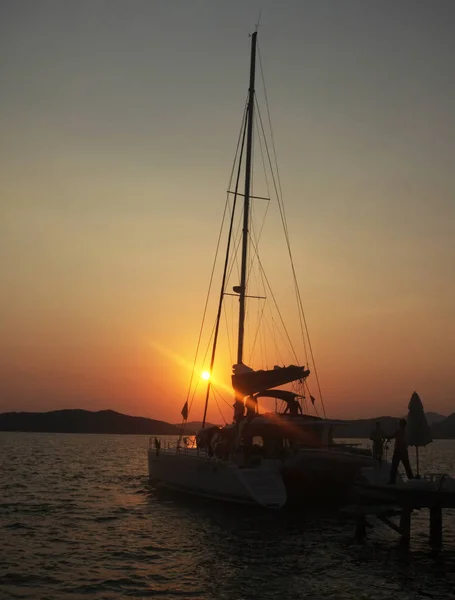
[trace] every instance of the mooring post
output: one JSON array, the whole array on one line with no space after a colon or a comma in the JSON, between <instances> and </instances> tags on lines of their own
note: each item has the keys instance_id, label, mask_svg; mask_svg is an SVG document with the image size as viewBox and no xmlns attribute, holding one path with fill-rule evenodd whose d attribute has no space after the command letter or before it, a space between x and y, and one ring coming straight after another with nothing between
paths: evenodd
<instances>
[{"instance_id":1,"label":"mooring post","mask_svg":"<svg viewBox=\"0 0 455 600\"><path fill-rule=\"evenodd\" d=\"M402 538L401 537L401 542L405 545L409 545L410 541L411 529L411 522L412 508L407 507L403 507L400 518L400 523L399 527Z\"/></svg>"},{"instance_id":2,"label":"mooring post","mask_svg":"<svg viewBox=\"0 0 455 600\"><path fill-rule=\"evenodd\" d=\"M429 543L433 551L437 551L441 550L442 546L442 510L440 506L434 506L430 508L430 536Z\"/></svg>"},{"instance_id":3,"label":"mooring post","mask_svg":"<svg viewBox=\"0 0 455 600\"><path fill-rule=\"evenodd\" d=\"M366 519L365 514L359 513L357 516L356 522L355 537L356 541L363 541L366 537Z\"/></svg>"}]
</instances>

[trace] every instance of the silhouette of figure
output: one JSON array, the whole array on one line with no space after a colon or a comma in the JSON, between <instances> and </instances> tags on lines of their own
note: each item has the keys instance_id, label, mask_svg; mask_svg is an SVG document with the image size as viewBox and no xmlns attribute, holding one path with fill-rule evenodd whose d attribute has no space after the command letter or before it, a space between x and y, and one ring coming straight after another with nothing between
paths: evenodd
<instances>
[{"instance_id":1,"label":"silhouette of figure","mask_svg":"<svg viewBox=\"0 0 455 600\"><path fill-rule=\"evenodd\" d=\"M156 437L155 436L154 441L156 456L158 456L161 448L161 441Z\"/></svg>"},{"instance_id":2,"label":"silhouette of figure","mask_svg":"<svg viewBox=\"0 0 455 600\"><path fill-rule=\"evenodd\" d=\"M234 409L234 423L238 424L243 420L245 411L245 406L243 401L238 399L237 399L233 405Z\"/></svg>"},{"instance_id":3,"label":"silhouette of figure","mask_svg":"<svg viewBox=\"0 0 455 600\"><path fill-rule=\"evenodd\" d=\"M286 400L287 404L285 411L284 409L284 414L288 413L289 411L290 416L298 416L299 412L302 413L302 410L300 405L297 399L293 398L294 399L288 399Z\"/></svg>"},{"instance_id":4,"label":"silhouette of figure","mask_svg":"<svg viewBox=\"0 0 455 600\"><path fill-rule=\"evenodd\" d=\"M250 420L256 415L258 406L257 400L256 398L252 396L248 396L246 400L246 418L248 421Z\"/></svg>"},{"instance_id":5,"label":"silhouette of figure","mask_svg":"<svg viewBox=\"0 0 455 600\"><path fill-rule=\"evenodd\" d=\"M376 422L376 427L372 432L369 439L373 441L373 458L378 461L381 466L382 463L384 444L386 437L381 428L380 422Z\"/></svg>"},{"instance_id":6,"label":"silhouette of figure","mask_svg":"<svg viewBox=\"0 0 455 600\"><path fill-rule=\"evenodd\" d=\"M413 479L413 475L409 460L407 440L406 439L406 419L400 419L398 428L394 434L388 437L389 441L394 438L395 440L394 450L392 458L392 464L390 474L390 484L395 484L397 472L400 461L401 461L405 469L408 479Z\"/></svg>"}]
</instances>

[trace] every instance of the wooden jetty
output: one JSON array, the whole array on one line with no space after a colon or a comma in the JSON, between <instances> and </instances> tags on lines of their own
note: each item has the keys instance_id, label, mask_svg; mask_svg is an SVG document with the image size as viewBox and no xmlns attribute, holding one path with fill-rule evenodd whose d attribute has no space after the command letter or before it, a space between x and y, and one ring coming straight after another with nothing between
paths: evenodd
<instances>
[{"instance_id":1,"label":"wooden jetty","mask_svg":"<svg viewBox=\"0 0 455 600\"><path fill-rule=\"evenodd\" d=\"M442 514L444 509L455 508L455 480L445 474L431 474L419 479L406 482L401 481L393 485L372 481L363 483L356 488L352 504L341 509L343 514L354 519L356 523L355 532L355 538L360 541L365 539L367 528L374 527L367 519L373 517L385 524L401 536L401 543L405 546L409 545L411 537L411 530L412 512L424 509L429 510L429 543L433 552L438 552L442 549L443 535L443 523ZM398 525L390 519L394 517L399 517Z\"/></svg>"}]
</instances>

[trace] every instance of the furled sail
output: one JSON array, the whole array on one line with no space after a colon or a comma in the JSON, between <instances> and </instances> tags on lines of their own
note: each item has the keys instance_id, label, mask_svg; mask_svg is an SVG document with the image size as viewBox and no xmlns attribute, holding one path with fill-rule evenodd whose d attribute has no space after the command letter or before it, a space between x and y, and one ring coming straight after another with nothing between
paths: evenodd
<instances>
[{"instance_id":1,"label":"furled sail","mask_svg":"<svg viewBox=\"0 0 455 600\"><path fill-rule=\"evenodd\" d=\"M305 379L310 373L310 371L301 366L292 365L285 367L281 367L275 366L274 369L256 371L242 364L238 364L233 366L232 384L235 391L245 396L255 394L293 381Z\"/></svg>"}]
</instances>

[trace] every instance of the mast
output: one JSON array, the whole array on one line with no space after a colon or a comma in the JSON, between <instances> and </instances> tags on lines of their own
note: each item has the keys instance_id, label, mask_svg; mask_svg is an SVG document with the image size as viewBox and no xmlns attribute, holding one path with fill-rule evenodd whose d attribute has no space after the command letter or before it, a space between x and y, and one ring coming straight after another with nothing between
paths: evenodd
<instances>
[{"instance_id":1,"label":"mast","mask_svg":"<svg viewBox=\"0 0 455 600\"><path fill-rule=\"evenodd\" d=\"M229 229L223 274L216 321L209 372L212 374L215 360L215 356L217 344L222 307L225 291L229 262L230 250L232 238L232 233L236 208L242 160L244 149L247 124L246 115L244 115L244 120L241 147L239 159L239 164L236 179L235 190L230 224ZM205 426L209 397L211 386L211 380L209 379L207 386L202 425L203 429Z\"/></svg>"},{"instance_id":2,"label":"mast","mask_svg":"<svg viewBox=\"0 0 455 600\"><path fill-rule=\"evenodd\" d=\"M245 177L244 206L242 242L241 280L240 285L239 312L238 346L237 355L237 364L242 363L243 357L245 309L247 270L247 257L250 197L253 128L254 101L255 93L255 73L256 53L257 31L252 34L250 68L249 91L247 113L247 139L246 154Z\"/></svg>"}]
</instances>

